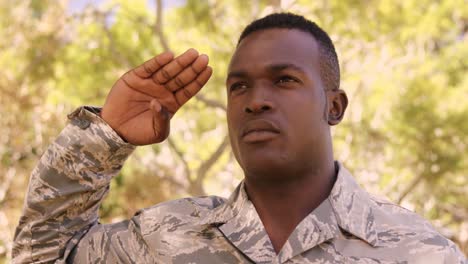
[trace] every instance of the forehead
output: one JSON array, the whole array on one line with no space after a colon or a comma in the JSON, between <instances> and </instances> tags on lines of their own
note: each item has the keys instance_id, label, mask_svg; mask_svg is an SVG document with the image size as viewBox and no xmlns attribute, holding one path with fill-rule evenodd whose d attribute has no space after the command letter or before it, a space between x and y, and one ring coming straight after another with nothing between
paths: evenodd
<instances>
[{"instance_id":1,"label":"forehead","mask_svg":"<svg viewBox=\"0 0 468 264\"><path fill-rule=\"evenodd\" d=\"M262 69L269 65L282 64L291 64L296 65L306 70L313 71L318 70L318 45L315 39L310 33L304 32L294 29L268 29L252 33L246 37L240 42L233 55L229 67L229 72L234 71L245 71Z\"/></svg>"}]
</instances>

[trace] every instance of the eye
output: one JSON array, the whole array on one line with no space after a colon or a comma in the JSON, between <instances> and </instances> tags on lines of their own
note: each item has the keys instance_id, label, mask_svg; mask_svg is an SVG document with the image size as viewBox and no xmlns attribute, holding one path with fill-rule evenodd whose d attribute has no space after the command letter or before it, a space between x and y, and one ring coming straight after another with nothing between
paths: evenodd
<instances>
[{"instance_id":1,"label":"eye","mask_svg":"<svg viewBox=\"0 0 468 264\"><path fill-rule=\"evenodd\" d=\"M278 84L281 84L294 82L298 82L298 80L297 79L287 75L283 76L281 76L277 81Z\"/></svg>"},{"instance_id":2,"label":"eye","mask_svg":"<svg viewBox=\"0 0 468 264\"><path fill-rule=\"evenodd\" d=\"M238 90L246 89L247 88L247 84L243 82L235 82L237 83L233 83L229 88L230 91L232 92Z\"/></svg>"}]
</instances>

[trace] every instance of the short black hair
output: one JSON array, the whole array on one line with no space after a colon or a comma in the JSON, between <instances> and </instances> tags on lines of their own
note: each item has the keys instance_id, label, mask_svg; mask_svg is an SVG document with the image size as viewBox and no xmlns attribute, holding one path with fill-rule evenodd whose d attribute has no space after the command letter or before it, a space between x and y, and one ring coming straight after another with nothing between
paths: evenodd
<instances>
[{"instance_id":1,"label":"short black hair","mask_svg":"<svg viewBox=\"0 0 468 264\"><path fill-rule=\"evenodd\" d=\"M247 26L240 35L237 45L247 36L252 33L259 31L278 28L283 29L296 29L311 34L317 42L319 47L319 64L321 77L326 89L334 90L339 89L340 83L340 71L338 58L332 41L327 33L315 23L307 19L302 16L290 13L275 13L254 21Z\"/></svg>"}]
</instances>

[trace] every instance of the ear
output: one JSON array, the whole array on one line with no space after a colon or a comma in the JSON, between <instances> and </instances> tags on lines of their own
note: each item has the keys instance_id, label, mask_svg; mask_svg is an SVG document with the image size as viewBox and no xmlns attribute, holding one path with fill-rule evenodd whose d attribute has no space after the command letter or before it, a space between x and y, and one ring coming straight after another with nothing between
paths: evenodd
<instances>
[{"instance_id":1,"label":"ear","mask_svg":"<svg viewBox=\"0 0 468 264\"><path fill-rule=\"evenodd\" d=\"M327 90L328 110L328 124L332 126L340 123L344 116L345 111L348 105L348 99L346 94L343 90L339 89L335 89L337 90Z\"/></svg>"}]
</instances>

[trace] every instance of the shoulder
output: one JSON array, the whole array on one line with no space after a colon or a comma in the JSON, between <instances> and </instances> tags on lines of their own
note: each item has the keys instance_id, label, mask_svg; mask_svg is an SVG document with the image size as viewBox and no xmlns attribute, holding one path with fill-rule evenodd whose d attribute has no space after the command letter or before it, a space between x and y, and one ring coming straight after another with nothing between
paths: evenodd
<instances>
[{"instance_id":1,"label":"shoulder","mask_svg":"<svg viewBox=\"0 0 468 264\"><path fill-rule=\"evenodd\" d=\"M167 212L172 212L176 213L179 212L183 213L199 211L208 211L213 209L225 203L226 199L222 197L216 196L203 196L199 197L190 197L172 200L160 203L148 208L143 209L138 212L141 213Z\"/></svg>"},{"instance_id":2,"label":"shoulder","mask_svg":"<svg viewBox=\"0 0 468 264\"><path fill-rule=\"evenodd\" d=\"M396 249L401 254L405 254L408 258L415 261L433 259L438 259L442 261L438 263L460 263L465 259L463 255L456 245L437 231L435 227L428 221L417 214L403 207L393 203L387 200L370 195L371 204L373 204L375 220L374 222L380 247Z\"/></svg>"},{"instance_id":3,"label":"shoulder","mask_svg":"<svg viewBox=\"0 0 468 264\"><path fill-rule=\"evenodd\" d=\"M140 210L135 215L133 219L140 223L141 228L152 226L167 227L175 225L179 226L188 225L195 225L206 217L216 208L222 205L226 202L225 198L217 196L205 196L201 197L194 197L178 199L157 204L151 207Z\"/></svg>"},{"instance_id":4,"label":"shoulder","mask_svg":"<svg viewBox=\"0 0 468 264\"><path fill-rule=\"evenodd\" d=\"M439 234L433 226L425 219L414 212L396 204L382 198L371 195L369 195L370 201L374 210L375 222L377 229L383 231L388 231L390 230L403 232L399 235L423 235L429 232L430 233ZM413 230L410 232L404 232L404 231Z\"/></svg>"}]
</instances>

